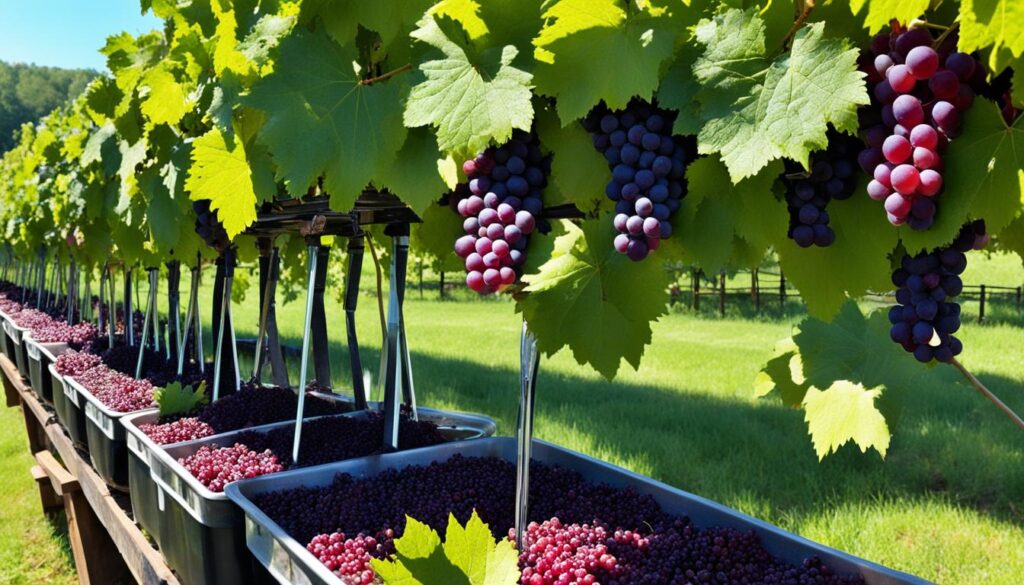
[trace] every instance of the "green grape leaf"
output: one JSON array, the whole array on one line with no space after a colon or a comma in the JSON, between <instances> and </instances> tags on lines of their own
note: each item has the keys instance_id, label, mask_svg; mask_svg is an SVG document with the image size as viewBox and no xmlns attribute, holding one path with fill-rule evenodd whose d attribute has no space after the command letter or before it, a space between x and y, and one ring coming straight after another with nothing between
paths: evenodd
<instances>
[{"instance_id":1,"label":"green grape leaf","mask_svg":"<svg viewBox=\"0 0 1024 585\"><path fill-rule=\"evenodd\" d=\"M413 129L408 132L404 145L397 156L380 174L379 183L397 196L418 214L422 214L428 207L436 203L449 189L441 177L439 166L443 157L438 148L435 137L427 129Z\"/></svg>"},{"instance_id":2,"label":"green grape leaf","mask_svg":"<svg viewBox=\"0 0 1024 585\"><path fill-rule=\"evenodd\" d=\"M651 342L651 323L666 312L668 274L654 256L642 262L633 262L612 248L614 233L609 216L584 222L581 227L566 223L567 233L557 238L550 259L540 267L537 273L524 275L522 280L528 284L525 297L518 303L530 330L536 336L539 349L550 356L567 345L578 363L590 365L609 380L614 377L623 359L637 369L645 346ZM614 330L614 337L606 334Z\"/></svg>"},{"instance_id":3,"label":"green grape leaf","mask_svg":"<svg viewBox=\"0 0 1024 585\"><path fill-rule=\"evenodd\" d=\"M1021 57L1024 52L1024 5L1016 0L962 0L960 4L960 24L958 50L965 52L972 52L992 45L994 54L1004 48L1009 50L1014 57Z\"/></svg>"},{"instance_id":4,"label":"green grape leaf","mask_svg":"<svg viewBox=\"0 0 1024 585\"><path fill-rule=\"evenodd\" d=\"M717 156L698 159L690 164L687 170L688 193L675 219L674 233L685 250L706 273L713 274L726 267L733 253L734 237L739 237L761 252L759 256L780 237L785 237L789 223L789 215L785 204L776 199L771 187L784 168L779 161L771 163L754 176L732 185L726 167Z\"/></svg>"},{"instance_id":5,"label":"green grape leaf","mask_svg":"<svg viewBox=\"0 0 1024 585\"><path fill-rule=\"evenodd\" d=\"M126 141L122 140L118 142L118 148L121 155L121 162L118 172L121 182L121 198L130 197L137 191L137 185L136 168L145 160L147 151L147 140L141 139L131 145Z\"/></svg>"},{"instance_id":6,"label":"green grape leaf","mask_svg":"<svg viewBox=\"0 0 1024 585\"><path fill-rule=\"evenodd\" d=\"M295 17L290 15L286 16L271 14L266 14L260 18L246 37L238 46L239 51L249 60L258 66L263 66L272 60L272 54L279 45L282 39L290 33L295 23Z\"/></svg>"},{"instance_id":7,"label":"green grape leaf","mask_svg":"<svg viewBox=\"0 0 1024 585\"><path fill-rule=\"evenodd\" d=\"M439 269L458 272L463 270L464 266L462 259L453 253L454 241L464 234L462 226L462 218L447 205L431 205L420 214L423 221L412 225L410 242L410 246L416 253L426 255L434 259Z\"/></svg>"},{"instance_id":8,"label":"green grape leaf","mask_svg":"<svg viewBox=\"0 0 1024 585\"><path fill-rule=\"evenodd\" d=\"M143 170L139 175L139 189L146 197L149 203L146 215L153 241L160 250L169 251L177 244L181 231L183 216L180 209L168 190L160 173L160 169L156 167L150 167Z\"/></svg>"},{"instance_id":9,"label":"green grape leaf","mask_svg":"<svg viewBox=\"0 0 1024 585\"><path fill-rule=\"evenodd\" d=\"M86 104L92 118L96 123L101 124L107 119L114 117L118 105L123 100L124 95L112 78L100 77L91 82L86 92Z\"/></svg>"},{"instance_id":10,"label":"green grape leaf","mask_svg":"<svg viewBox=\"0 0 1024 585\"><path fill-rule=\"evenodd\" d=\"M873 447L884 458L890 442L891 435L885 418L875 405L875 400L881 395L882 387L870 389L847 381L838 381L824 391L810 387L804 400L805 417L815 450L820 460L839 449L844 444L852 440L864 452Z\"/></svg>"},{"instance_id":11,"label":"green grape leaf","mask_svg":"<svg viewBox=\"0 0 1024 585\"><path fill-rule=\"evenodd\" d=\"M439 147L446 152L480 152L492 141L499 143L507 142L515 128L529 131L533 117L530 86L532 75L511 65L518 52L513 45L502 48L498 64L471 62L465 48L449 38L432 15L419 22L419 28L412 33L412 37L441 51L445 58L427 60L418 66L425 79L413 87L409 95L404 115L404 124L410 128L429 125L436 128Z\"/></svg>"},{"instance_id":12,"label":"green grape leaf","mask_svg":"<svg viewBox=\"0 0 1024 585\"><path fill-rule=\"evenodd\" d=\"M905 26L915 19L922 16L929 7L931 0L850 0L849 4L851 12L855 15L859 15L866 6L867 10L864 16L864 26L873 34L890 25L890 20L895 19Z\"/></svg>"},{"instance_id":13,"label":"green grape leaf","mask_svg":"<svg viewBox=\"0 0 1024 585\"><path fill-rule=\"evenodd\" d=\"M87 166L97 162L102 162L105 176L113 176L117 171L120 165L120 154L117 148L116 129L112 123L107 123L92 133L87 141L80 160L83 166Z\"/></svg>"},{"instance_id":14,"label":"green grape leaf","mask_svg":"<svg viewBox=\"0 0 1024 585\"><path fill-rule=\"evenodd\" d=\"M482 521L474 510L471 517L464 527L460 525L454 515L450 514L444 544L444 551L449 560L464 573L471 585L513 585L519 582L518 552L509 540L503 539L496 543L487 525Z\"/></svg>"},{"instance_id":15,"label":"green grape leaf","mask_svg":"<svg viewBox=\"0 0 1024 585\"><path fill-rule=\"evenodd\" d=\"M393 79L369 85L361 84L353 65L356 57L351 48L339 46L322 32L297 31L282 41L274 73L256 83L245 102L267 113L267 118L259 134L277 165L277 175L292 193L303 193L322 175L333 209L349 210L362 191L389 167L405 140L406 132L400 116L402 87L400 80Z\"/></svg>"},{"instance_id":16,"label":"green grape leaf","mask_svg":"<svg viewBox=\"0 0 1024 585\"><path fill-rule=\"evenodd\" d=\"M164 124L175 125L193 108L185 90L172 74L162 67L158 67L150 70L141 80L140 85L144 88L140 106L142 113L152 125Z\"/></svg>"},{"instance_id":17,"label":"green grape leaf","mask_svg":"<svg viewBox=\"0 0 1024 585\"><path fill-rule=\"evenodd\" d=\"M1003 229L998 236L998 242L1001 248L1009 250L1016 253L1020 258L1023 265L1024 263L1024 215L1019 216Z\"/></svg>"},{"instance_id":18,"label":"green grape leaf","mask_svg":"<svg viewBox=\"0 0 1024 585\"><path fill-rule=\"evenodd\" d=\"M376 32L380 35L382 44L389 45L400 33L407 34L432 2L428 0L376 0L369 2L362 0L307 0L301 4L300 21L307 22L317 17L321 19L328 34L340 44L352 44L359 26Z\"/></svg>"},{"instance_id":19,"label":"green grape leaf","mask_svg":"<svg viewBox=\"0 0 1024 585\"><path fill-rule=\"evenodd\" d=\"M776 355L767 362L755 379L755 396L759 398L768 396L777 391L784 405L792 407L800 407L810 386L803 375L802 368L802 361L797 347L790 337L778 343L776 349Z\"/></svg>"},{"instance_id":20,"label":"green grape leaf","mask_svg":"<svg viewBox=\"0 0 1024 585\"><path fill-rule=\"evenodd\" d=\"M189 385L184 386L178 382L173 382L161 388L157 388L153 393L153 398L159 408L159 413L161 417L179 414L187 414L208 403L209 398L205 391L207 382L203 381L195 388Z\"/></svg>"},{"instance_id":21,"label":"green grape leaf","mask_svg":"<svg viewBox=\"0 0 1024 585\"><path fill-rule=\"evenodd\" d=\"M734 183L754 174L772 160L784 157L806 163L811 151L827 147L826 133L828 122L841 131L857 132L857 106L869 103L863 73L856 68L857 51L846 47L843 40L824 38L822 22L807 26L796 32L791 51L772 59L765 46L764 23L755 12L734 9L700 23L696 30L697 41L706 47L703 55L697 59L692 71L703 87L697 96L705 122L698 136L698 147L701 154L720 153Z\"/></svg>"},{"instance_id":22,"label":"green grape leaf","mask_svg":"<svg viewBox=\"0 0 1024 585\"><path fill-rule=\"evenodd\" d=\"M676 110L678 113L673 128L673 133L679 135L695 135L699 133L703 123L700 117L700 104L695 99L701 88L699 84L692 74L692 68L700 54L699 45L693 44L685 44L678 52L675 60L663 78L657 94L658 104L664 107Z\"/></svg>"},{"instance_id":23,"label":"green grape leaf","mask_svg":"<svg viewBox=\"0 0 1024 585\"><path fill-rule=\"evenodd\" d=\"M185 186L192 200L210 199L211 209L216 211L230 238L240 233L256 219L256 208L258 200L252 172L245 149L238 136L227 135L215 127L193 142L192 163Z\"/></svg>"},{"instance_id":24,"label":"green grape leaf","mask_svg":"<svg viewBox=\"0 0 1024 585\"><path fill-rule=\"evenodd\" d=\"M672 55L677 32L672 19L655 17L648 8L633 7L629 15L618 0L559 0L550 4L544 14L548 22L534 42L536 59L535 80L538 93L556 98L558 113L563 125L582 117L602 100L612 109L622 109L635 96L649 100L658 86L659 72L662 66Z\"/></svg>"},{"instance_id":25,"label":"green grape leaf","mask_svg":"<svg viewBox=\"0 0 1024 585\"><path fill-rule=\"evenodd\" d=\"M606 200L605 187L611 176L606 159L594 147L589 134L578 124L561 125L555 112L550 109L539 110L537 115L536 130L541 143L552 153L551 168L549 183L545 190L544 198L547 205L563 201L571 202L585 212L597 209Z\"/></svg>"},{"instance_id":26,"label":"green grape leaf","mask_svg":"<svg viewBox=\"0 0 1024 585\"><path fill-rule=\"evenodd\" d=\"M888 256L898 243L898 233L887 221L881 205L865 196L856 195L846 200L832 202L829 207L830 225L836 235L835 243L825 248L817 247L801 248L788 238L781 238L776 245L780 265L787 280L799 290L810 314L818 318L829 319L838 312L848 296L856 298L870 291L886 291L892 288L890 279L892 268ZM859 184L855 193L863 193L863 184Z\"/></svg>"},{"instance_id":27,"label":"green grape leaf","mask_svg":"<svg viewBox=\"0 0 1024 585\"><path fill-rule=\"evenodd\" d=\"M947 168L943 171L944 190L936 199L938 209L933 226L928 230L918 231L900 227L902 242L910 254L948 244L955 238L963 224L973 218L985 218L988 233L997 233L1021 212L1024 201L1024 124L1019 117L1009 128L1005 123L998 107L986 100L978 99L973 107L966 112L962 120L963 135L951 140L943 156Z\"/></svg>"}]
</instances>

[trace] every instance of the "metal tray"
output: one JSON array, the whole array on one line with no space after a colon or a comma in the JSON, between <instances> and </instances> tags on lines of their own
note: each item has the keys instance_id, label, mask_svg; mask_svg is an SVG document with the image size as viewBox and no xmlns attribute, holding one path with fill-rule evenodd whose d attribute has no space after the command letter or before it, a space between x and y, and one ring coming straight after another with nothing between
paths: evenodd
<instances>
[{"instance_id":1,"label":"metal tray","mask_svg":"<svg viewBox=\"0 0 1024 585\"><path fill-rule=\"evenodd\" d=\"M78 396L79 403L85 412L90 458L96 471L107 484L121 491L128 491L128 453L125 429L120 423L120 419L132 412L124 413L111 410L72 377L66 376L65 383L74 389Z\"/></svg>"},{"instance_id":2,"label":"metal tray","mask_svg":"<svg viewBox=\"0 0 1024 585\"><path fill-rule=\"evenodd\" d=\"M158 502L162 502L158 541L165 559L186 583L212 585L247 584L262 577L272 581L264 569L246 549L243 512L224 494L211 491L192 476L178 461L209 445L231 445L239 434L249 431L262 432L295 425L294 421L283 421L150 450L151 475L158 491ZM483 416L420 408L420 419L433 421L456 441L490 436L496 429L495 421ZM366 411L358 411L334 416L349 417L365 416ZM136 428L131 435L142 435Z\"/></svg>"},{"instance_id":3,"label":"metal tray","mask_svg":"<svg viewBox=\"0 0 1024 585\"><path fill-rule=\"evenodd\" d=\"M462 443L452 443L284 472L229 484L224 492L245 512L246 538L248 548L280 583L335 585L342 583L300 543L290 536L255 505L253 498L258 494L301 487L321 487L331 484L338 473L346 473L358 478L372 477L386 470L446 460L458 453L467 456L499 458L514 462L517 450L516 438L498 437ZM816 556L841 575L862 575L867 585L928 584L925 580L853 556L806 539L712 501L604 462L537 439L533 447L534 460L580 472L588 480L620 487L632 487L641 493L649 494L669 513L688 516L697 526L718 525L756 532L767 550L773 555L790 563L800 563L805 558Z\"/></svg>"},{"instance_id":4,"label":"metal tray","mask_svg":"<svg viewBox=\"0 0 1024 585\"><path fill-rule=\"evenodd\" d=\"M39 342L29 336L23 338L27 354L30 384L35 393L46 402L53 403L55 398L52 381L47 371L49 365L55 363L58 356L66 352L69 348L67 343L60 342L48 343Z\"/></svg>"}]
</instances>

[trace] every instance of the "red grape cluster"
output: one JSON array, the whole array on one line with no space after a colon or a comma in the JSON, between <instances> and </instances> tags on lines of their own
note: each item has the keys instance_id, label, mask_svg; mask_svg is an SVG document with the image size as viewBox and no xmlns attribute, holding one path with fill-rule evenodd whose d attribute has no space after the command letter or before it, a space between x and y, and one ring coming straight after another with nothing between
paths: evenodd
<instances>
[{"instance_id":1,"label":"red grape cluster","mask_svg":"<svg viewBox=\"0 0 1024 585\"><path fill-rule=\"evenodd\" d=\"M370 585L380 583L371 566L371 559L385 557L387 553L375 538L361 534L349 540L344 533L335 532L330 534L321 534L313 538L306 548L331 571L339 576L343 585Z\"/></svg>"},{"instance_id":2,"label":"red grape cluster","mask_svg":"<svg viewBox=\"0 0 1024 585\"><path fill-rule=\"evenodd\" d=\"M940 155L950 140L960 134L960 114L972 105L975 92L969 84L982 69L971 55L947 50L945 45L937 51L931 47L932 37L926 28L916 28L904 32L884 33L873 38L871 49L874 59L868 70L869 79L876 82L872 90L874 104L880 108L881 124L868 128L865 137L868 147L859 157L860 165L874 177L866 189L872 199L883 201L889 222L897 226L905 223L915 230L926 230L932 226L937 209L935 199L942 191L944 163Z\"/></svg>"},{"instance_id":3,"label":"red grape cluster","mask_svg":"<svg viewBox=\"0 0 1024 585\"><path fill-rule=\"evenodd\" d=\"M38 342L47 343L64 342L80 347L95 338L97 334L95 326L88 322L81 322L73 326L61 319L56 319L44 312L34 309L24 309L11 318L20 326L31 330L32 338Z\"/></svg>"},{"instance_id":4,"label":"red grape cluster","mask_svg":"<svg viewBox=\"0 0 1024 585\"><path fill-rule=\"evenodd\" d=\"M455 242L455 252L464 259L467 272L466 282L469 288L481 294L497 293L515 283L519 267L525 262L528 237L536 228L536 219L543 209L542 195L550 169L550 160L543 153L535 135L517 130L509 142L499 148L490 148L463 164L463 170L469 180L467 186L461 186L451 200L464 220L463 227L466 234Z\"/></svg>"},{"instance_id":5,"label":"red grape cluster","mask_svg":"<svg viewBox=\"0 0 1024 585\"><path fill-rule=\"evenodd\" d=\"M0 311L10 316L20 311L22 307L21 303L7 297L5 292L0 298Z\"/></svg>"},{"instance_id":6,"label":"red grape cluster","mask_svg":"<svg viewBox=\"0 0 1024 585\"><path fill-rule=\"evenodd\" d=\"M891 338L919 361L925 363L934 359L941 362L949 362L963 350L962 342L954 335L961 325L959 304L951 300L961 293L963 286L960 276L967 266L966 252L984 247L989 240L983 221L979 220L963 227L952 245L929 252L922 252L912 257L906 254L902 259L901 267L893 272L892 281L898 288L896 294L898 304L890 309Z\"/></svg>"},{"instance_id":7,"label":"red grape cluster","mask_svg":"<svg viewBox=\"0 0 1024 585\"><path fill-rule=\"evenodd\" d=\"M810 159L810 171L805 171L800 164L787 161L787 173L782 177L787 189L786 196L790 217L790 226L788 236L803 248L815 245L822 247L830 246L835 241L835 233L829 226L830 216L825 208L832 199L843 200L851 196L856 187L855 160L860 147L858 139L830 129L828 133L828 146L826 150L813 152Z\"/></svg>"},{"instance_id":8,"label":"red grape cluster","mask_svg":"<svg viewBox=\"0 0 1024 585\"><path fill-rule=\"evenodd\" d=\"M525 546L521 548L519 564L522 569L521 581L522 585L596 585L617 573L618 565L616 557L610 553L606 543L610 536L606 528L598 523L563 525L557 517L539 524L533 521L528 525L525 535ZM509 539L514 541L514 528L509 531Z\"/></svg>"},{"instance_id":9,"label":"red grape cluster","mask_svg":"<svg viewBox=\"0 0 1024 585\"><path fill-rule=\"evenodd\" d=\"M99 365L73 378L92 394L99 401L113 411L125 413L146 409L154 406L153 395L154 386L146 380L138 380L102 365Z\"/></svg>"},{"instance_id":10,"label":"red grape cluster","mask_svg":"<svg viewBox=\"0 0 1024 585\"><path fill-rule=\"evenodd\" d=\"M55 368L58 373L64 376L78 376L95 367L102 362L100 356L90 353L70 350L57 357L55 364Z\"/></svg>"},{"instance_id":11,"label":"red grape cluster","mask_svg":"<svg viewBox=\"0 0 1024 585\"><path fill-rule=\"evenodd\" d=\"M207 488L214 492L222 492L227 483L283 471L283 467L278 461L277 456L268 450L260 452L254 451L242 444L237 443L229 447L204 446L191 456L179 459L179 463Z\"/></svg>"},{"instance_id":12,"label":"red grape cluster","mask_svg":"<svg viewBox=\"0 0 1024 585\"><path fill-rule=\"evenodd\" d=\"M214 431L212 427L194 417L184 417L173 421L164 423L153 423L140 425L138 429L159 445L165 445L194 440L213 435Z\"/></svg>"},{"instance_id":13,"label":"red grape cluster","mask_svg":"<svg viewBox=\"0 0 1024 585\"><path fill-rule=\"evenodd\" d=\"M618 234L614 241L614 248L636 262L642 260L659 247L662 239L668 238L673 230L668 218L681 207L681 198L685 196L684 175L688 156L682 142L671 135L675 115L646 102L634 100L622 111L612 111L604 107L594 109L583 122L584 128L591 132L594 146L604 155L612 172L612 180L607 184L606 194L616 205L613 223Z\"/></svg>"}]
</instances>

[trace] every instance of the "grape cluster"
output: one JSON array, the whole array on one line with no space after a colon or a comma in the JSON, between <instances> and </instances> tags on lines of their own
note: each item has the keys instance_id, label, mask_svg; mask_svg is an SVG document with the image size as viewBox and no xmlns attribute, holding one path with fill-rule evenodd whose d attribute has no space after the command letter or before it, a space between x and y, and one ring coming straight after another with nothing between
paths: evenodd
<instances>
[{"instance_id":1,"label":"grape cluster","mask_svg":"<svg viewBox=\"0 0 1024 585\"><path fill-rule=\"evenodd\" d=\"M166 445L199 439L213 435L214 431L212 427L194 417L184 417L173 421L164 423L152 423L139 425L139 430L159 445Z\"/></svg>"},{"instance_id":2,"label":"grape cluster","mask_svg":"<svg viewBox=\"0 0 1024 585\"><path fill-rule=\"evenodd\" d=\"M179 463L201 483L213 492L222 492L227 483L278 472L283 470L276 456L270 451L256 452L241 444L237 443L229 447L214 447L204 446L191 456L179 459Z\"/></svg>"},{"instance_id":3,"label":"grape cluster","mask_svg":"<svg viewBox=\"0 0 1024 585\"><path fill-rule=\"evenodd\" d=\"M966 252L984 247L988 240L983 221L979 220L963 227L951 245L929 252L922 252L914 256L904 255L900 267L892 273L892 283L897 286L896 299L899 304L890 308L891 338L919 361L925 363L934 359L941 362L949 362L963 350L962 342L954 335L961 325L959 304L950 300L961 294L963 284L960 276L967 266Z\"/></svg>"},{"instance_id":4,"label":"grape cluster","mask_svg":"<svg viewBox=\"0 0 1024 585\"><path fill-rule=\"evenodd\" d=\"M825 206L832 200L846 200L852 195L856 187L856 158L860 149L860 143L858 139L830 129L828 133L828 146L826 150L813 152L810 158L810 170L806 171L797 164L787 161L787 172L783 177L786 188L786 198L790 215L790 226L788 236L803 248L814 246L829 247L835 241L835 233L829 225L830 218Z\"/></svg>"},{"instance_id":5,"label":"grape cluster","mask_svg":"<svg viewBox=\"0 0 1024 585\"><path fill-rule=\"evenodd\" d=\"M614 240L615 249L635 261L643 260L650 252L658 248L662 239L668 238L673 233L669 217L678 210L685 195L684 174L689 157L682 141L673 137L671 131L676 115L645 102L634 100L622 111L612 111L602 106L591 112L583 122L583 127L592 134L593 144L604 155L612 172L612 179L606 186L606 196L616 203L613 225L618 233Z\"/></svg>"},{"instance_id":6,"label":"grape cluster","mask_svg":"<svg viewBox=\"0 0 1024 585\"><path fill-rule=\"evenodd\" d=\"M102 365L98 365L73 378L93 395L100 402L113 411L125 413L137 411L155 406L153 399L153 385L145 380L138 380Z\"/></svg>"},{"instance_id":7,"label":"grape cluster","mask_svg":"<svg viewBox=\"0 0 1024 585\"><path fill-rule=\"evenodd\" d=\"M501 291L515 283L518 269L525 263L528 236L535 230L537 218L543 209L543 192L550 169L550 159L544 155L534 134L517 130L510 141L501 147L489 148L474 158L463 163L463 170L468 179L468 184L459 188L451 200L464 221L463 227L466 234L455 241L455 252L465 260L467 286L482 295Z\"/></svg>"},{"instance_id":8,"label":"grape cluster","mask_svg":"<svg viewBox=\"0 0 1024 585\"><path fill-rule=\"evenodd\" d=\"M245 385L240 390L207 405L197 416L199 420L210 425L216 433L220 433L292 419L296 414L298 402L296 392L286 388ZM307 395L304 404L304 415L308 417L344 413L348 409L344 403L329 401L313 395Z\"/></svg>"},{"instance_id":9,"label":"grape cluster","mask_svg":"<svg viewBox=\"0 0 1024 585\"><path fill-rule=\"evenodd\" d=\"M72 326L62 319L56 319L47 313L36 309L28 308L17 311L10 317L19 326L30 330L33 339L42 343L66 342L79 348L96 337L97 332L95 326L88 322L82 322Z\"/></svg>"},{"instance_id":10,"label":"grape cluster","mask_svg":"<svg viewBox=\"0 0 1024 585\"><path fill-rule=\"evenodd\" d=\"M381 582L376 576L370 563L373 558L381 559L387 556L387 550L372 537L361 534L349 540L344 533L335 532L330 534L322 534L315 537L307 544L307 549L331 571L339 577L344 585L373 585Z\"/></svg>"},{"instance_id":11,"label":"grape cluster","mask_svg":"<svg viewBox=\"0 0 1024 585\"><path fill-rule=\"evenodd\" d=\"M859 578L838 578L815 558L794 567L769 555L754 533L719 527L697 528L686 518L665 513L653 498L628 487L624 489L586 481L577 472L533 461L531 465L530 518L541 521L527 532L528 549L520 564L524 577L521 583L601 583L605 585L681 585L695 583L752 583L796 585L815 583L834 585L861 583ZM339 473L329 486L304 487L257 494L255 504L300 542L309 542L318 535L336 533L371 535L382 551L393 551L393 540L403 532L407 515L443 533L450 513L460 522L466 522L475 510L497 538L507 536L514 522L516 469L513 463L501 459L455 456L446 461L385 471L365 479ZM594 534L604 534L604 549L598 549L601 542ZM566 563L570 563L575 571L568 573ZM347 575L361 578L361 572ZM556 548L561 538L562 550Z\"/></svg>"},{"instance_id":12,"label":"grape cluster","mask_svg":"<svg viewBox=\"0 0 1024 585\"><path fill-rule=\"evenodd\" d=\"M219 251L226 250L230 245L230 240L224 227L217 217L217 211L210 209L211 200L203 199L205 200L196 200L192 202L193 211L196 215L195 228L196 233L200 236L207 245Z\"/></svg>"},{"instance_id":13,"label":"grape cluster","mask_svg":"<svg viewBox=\"0 0 1024 585\"><path fill-rule=\"evenodd\" d=\"M879 34L872 40L871 49L874 59L867 71L871 80L876 81L872 89L873 102L880 110L880 124L867 128L865 136L868 147L860 155L860 165L874 177L867 187L868 196L883 202L889 221L894 225L908 224L913 230L926 230L932 226L937 209L935 198L942 193L944 164L940 154L949 142L960 134L960 114L972 105L975 93L970 83L982 69L973 56L942 47L937 51L931 47L932 37L926 28L917 28L903 32Z\"/></svg>"},{"instance_id":14,"label":"grape cluster","mask_svg":"<svg viewBox=\"0 0 1024 585\"><path fill-rule=\"evenodd\" d=\"M78 376L95 367L102 363L100 356L90 353L70 350L57 357L55 364L55 368L58 373L64 376Z\"/></svg>"}]
</instances>

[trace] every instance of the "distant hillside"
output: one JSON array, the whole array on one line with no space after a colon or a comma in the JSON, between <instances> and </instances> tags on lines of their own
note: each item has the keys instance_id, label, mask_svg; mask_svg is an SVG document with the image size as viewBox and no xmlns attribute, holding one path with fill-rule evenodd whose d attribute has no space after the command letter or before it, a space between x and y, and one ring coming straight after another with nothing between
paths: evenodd
<instances>
[{"instance_id":1,"label":"distant hillside","mask_svg":"<svg viewBox=\"0 0 1024 585\"><path fill-rule=\"evenodd\" d=\"M14 132L26 121L35 121L55 108L81 93L92 78L99 74L95 70L67 69L22 64L18 63L12 64L0 61L0 152L7 150L15 144Z\"/></svg>"}]
</instances>

